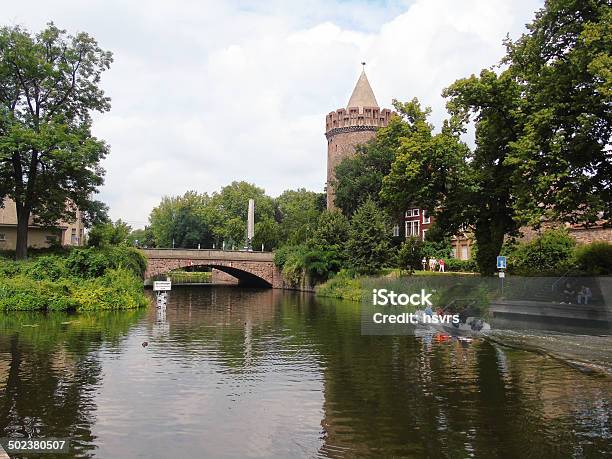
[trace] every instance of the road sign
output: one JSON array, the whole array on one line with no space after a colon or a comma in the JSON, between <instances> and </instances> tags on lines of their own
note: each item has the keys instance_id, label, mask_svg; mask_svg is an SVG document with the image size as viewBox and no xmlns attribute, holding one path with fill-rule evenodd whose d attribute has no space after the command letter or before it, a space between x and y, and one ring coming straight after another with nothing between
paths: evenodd
<instances>
[{"instance_id":1,"label":"road sign","mask_svg":"<svg viewBox=\"0 0 612 459\"><path fill-rule=\"evenodd\" d=\"M154 281L153 286L153 291L170 291L171 289L171 281Z\"/></svg>"},{"instance_id":2,"label":"road sign","mask_svg":"<svg viewBox=\"0 0 612 459\"><path fill-rule=\"evenodd\" d=\"M499 278L502 278L502 280L505 276L505 272L501 271L497 274L499 274Z\"/></svg>"},{"instance_id":3,"label":"road sign","mask_svg":"<svg viewBox=\"0 0 612 459\"><path fill-rule=\"evenodd\" d=\"M505 256L497 256L497 268L500 269L506 269L507 267L507 257Z\"/></svg>"}]
</instances>

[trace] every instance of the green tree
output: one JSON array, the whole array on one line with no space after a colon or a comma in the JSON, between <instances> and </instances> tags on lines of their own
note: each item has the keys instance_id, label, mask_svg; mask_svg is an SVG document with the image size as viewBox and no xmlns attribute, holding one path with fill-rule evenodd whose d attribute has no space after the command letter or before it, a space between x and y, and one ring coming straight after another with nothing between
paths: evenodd
<instances>
[{"instance_id":1,"label":"green tree","mask_svg":"<svg viewBox=\"0 0 612 459\"><path fill-rule=\"evenodd\" d=\"M423 248L423 241L417 237L411 237L402 243L398 252L398 261L401 269L406 269L411 272L422 268Z\"/></svg>"},{"instance_id":2,"label":"green tree","mask_svg":"<svg viewBox=\"0 0 612 459\"><path fill-rule=\"evenodd\" d=\"M539 224L542 218L590 224L602 218L610 221L612 210L612 159L610 145L612 134L612 7L608 0L548 0L528 28L528 32L514 42L508 42L506 62L514 79L520 87L522 102L520 108L525 120L513 128L519 132L506 163L513 166L513 195L517 197L516 207L530 224Z\"/></svg>"},{"instance_id":3,"label":"green tree","mask_svg":"<svg viewBox=\"0 0 612 459\"><path fill-rule=\"evenodd\" d=\"M263 250L270 251L276 248L279 243L280 230L279 225L274 219L266 218L256 223L254 228L253 249L256 250L260 250L263 245Z\"/></svg>"},{"instance_id":4,"label":"green tree","mask_svg":"<svg viewBox=\"0 0 612 459\"><path fill-rule=\"evenodd\" d=\"M573 254L576 244L576 240L564 229L549 229L530 242L517 245L515 249L509 256L509 267L513 273L528 275L540 275L553 274L560 275L566 272L571 267Z\"/></svg>"},{"instance_id":5,"label":"green tree","mask_svg":"<svg viewBox=\"0 0 612 459\"><path fill-rule=\"evenodd\" d=\"M387 216L373 200L367 199L357 210L352 218L346 248L347 259L350 266L357 271L363 273L375 273L388 263L391 255L390 246L390 233Z\"/></svg>"},{"instance_id":6,"label":"green tree","mask_svg":"<svg viewBox=\"0 0 612 459\"><path fill-rule=\"evenodd\" d=\"M275 200L277 208L277 216L280 231L279 238L282 243L293 245L299 244L311 237L315 230L319 216L325 207L321 198L323 194L305 190L306 189L289 190L285 191Z\"/></svg>"},{"instance_id":7,"label":"green tree","mask_svg":"<svg viewBox=\"0 0 612 459\"><path fill-rule=\"evenodd\" d=\"M248 199L255 199L255 224L267 220L274 219L274 200L265 194L264 190L252 184L243 181L239 182L235 181L224 187L217 193L213 193L210 204L211 208L210 212L216 243L221 245L224 240L227 246L234 245L238 247L244 246L246 239L248 208Z\"/></svg>"},{"instance_id":8,"label":"green tree","mask_svg":"<svg viewBox=\"0 0 612 459\"><path fill-rule=\"evenodd\" d=\"M91 198L103 181L104 171L99 164L108 152L107 144L91 135L91 111L105 112L110 109L110 101L99 87L101 73L110 67L112 60L111 53L101 49L93 38L84 32L71 36L51 23L36 36L17 26L0 28L0 201L10 197L15 201L17 209L17 232L16 257L21 260L27 257L28 235L28 223L32 215L38 223L53 225L60 219L74 220L78 208L88 224L105 215L105 207Z\"/></svg>"},{"instance_id":9,"label":"green tree","mask_svg":"<svg viewBox=\"0 0 612 459\"><path fill-rule=\"evenodd\" d=\"M513 218L513 203L509 185L512 169L503 162L509 152L509 142L515 139L515 110L519 93L518 88L507 73L499 77L492 71L484 70L478 78L474 76L456 82L443 93L450 98L448 108L452 115L451 119L445 122L441 132L434 135L431 126L422 120L416 134L403 141L390 173L385 179L381 194L388 206L405 208L410 202L431 210L439 230L448 236L456 233L464 226L472 227L479 247L477 262L482 274L492 274L495 270L495 257L499 254L505 235L516 230L517 224ZM472 115L476 124L476 147L473 152L458 138Z\"/></svg>"},{"instance_id":10,"label":"green tree","mask_svg":"<svg viewBox=\"0 0 612 459\"><path fill-rule=\"evenodd\" d=\"M88 245L94 247L102 247L112 245L118 245L127 243L131 231L131 227L120 219L115 222L107 222L94 225L89 232L87 238Z\"/></svg>"},{"instance_id":11,"label":"green tree","mask_svg":"<svg viewBox=\"0 0 612 459\"><path fill-rule=\"evenodd\" d=\"M389 173L402 139L408 137L419 129L428 112L421 109L417 98L404 104L394 101L396 112L399 116L392 117L388 125L378 130L375 138L366 144L358 146L356 154L345 159L336 167L334 184L335 192L335 204L348 218L369 198L380 204L379 194L381 190L383 179Z\"/></svg>"},{"instance_id":12,"label":"green tree","mask_svg":"<svg viewBox=\"0 0 612 459\"><path fill-rule=\"evenodd\" d=\"M206 208L210 205L211 199L206 193L202 194L192 191L188 191L183 196L171 197L163 197L161 203L152 210L149 218L151 231L154 237L156 246L161 247L173 247L194 248L199 245L205 248L211 247L214 240L213 223L208 219L209 215Z\"/></svg>"},{"instance_id":13,"label":"green tree","mask_svg":"<svg viewBox=\"0 0 612 459\"><path fill-rule=\"evenodd\" d=\"M153 233L149 225L142 229L136 229L132 230L128 236L127 240L128 244L132 246L147 247L155 247L155 241Z\"/></svg>"},{"instance_id":14,"label":"green tree","mask_svg":"<svg viewBox=\"0 0 612 459\"><path fill-rule=\"evenodd\" d=\"M341 249L349 237L350 225L348 220L340 211L328 211L326 210L319 216L315 230L312 239L312 244L317 246L326 247L334 247Z\"/></svg>"}]
</instances>

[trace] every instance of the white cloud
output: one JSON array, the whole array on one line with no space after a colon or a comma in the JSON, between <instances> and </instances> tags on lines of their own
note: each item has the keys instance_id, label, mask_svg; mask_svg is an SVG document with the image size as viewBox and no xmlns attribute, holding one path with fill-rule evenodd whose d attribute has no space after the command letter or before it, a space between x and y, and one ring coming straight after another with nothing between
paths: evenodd
<instances>
[{"instance_id":1,"label":"white cloud","mask_svg":"<svg viewBox=\"0 0 612 459\"><path fill-rule=\"evenodd\" d=\"M321 191L325 180L326 142L323 134L325 114L346 104L360 70L359 62L366 59L368 75L380 105L388 107L393 97L404 101L416 96L433 110L432 120L438 127L445 115L441 90L455 80L495 64L503 54L502 40L507 33L516 38L541 4L539 0L430 0L374 2L356 2L313 0L298 2L275 1L251 3L185 0L174 2L153 1L148 3L112 1L76 2L67 0L56 2L17 1L3 7L3 23L19 23L37 31L50 19L70 31L84 30L95 36L103 48L114 51L115 61L102 83L113 103L112 111L95 117L94 133L111 144L111 152L104 165L108 172L101 196L111 207L111 216L142 226L163 194L181 194L188 189L211 192L234 180L247 180L265 188L272 195L297 186Z\"/></svg>"}]
</instances>

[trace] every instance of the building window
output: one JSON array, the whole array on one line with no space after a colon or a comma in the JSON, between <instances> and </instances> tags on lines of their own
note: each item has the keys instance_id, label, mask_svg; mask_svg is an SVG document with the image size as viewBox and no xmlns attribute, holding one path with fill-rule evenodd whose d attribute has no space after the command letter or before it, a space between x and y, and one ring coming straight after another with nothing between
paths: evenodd
<instances>
[{"instance_id":1,"label":"building window","mask_svg":"<svg viewBox=\"0 0 612 459\"><path fill-rule=\"evenodd\" d=\"M78 245L78 241L77 232L76 228L72 228L71 233L71 244L74 245Z\"/></svg>"},{"instance_id":2,"label":"building window","mask_svg":"<svg viewBox=\"0 0 612 459\"><path fill-rule=\"evenodd\" d=\"M46 238L46 242L51 244L52 243L56 243L57 241L57 236L55 235L47 235Z\"/></svg>"},{"instance_id":3,"label":"building window","mask_svg":"<svg viewBox=\"0 0 612 459\"><path fill-rule=\"evenodd\" d=\"M406 221L405 224L405 234L406 238L413 237L418 237L419 235L419 221L415 220L411 221Z\"/></svg>"},{"instance_id":4,"label":"building window","mask_svg":"<svg viewBox=\"0 0 612 459\"><path fill-rule=\"evenodd\" d=\"M400 233L400 231L399 224L397 224L393 226L393 236L395 237L399 237Z\"/></svg>"},{"instance_id":5,"label":"building window","mask_svg":"<svg viewBox=\"0 0 612 459\"><path fill-rule=\"evenodd\" d=\"M419 216L419 210L417 207L416 209L412 209L412 216Z\"/></svg>"},{"instance_id":6,"label":"building window","mask_svg":"<svg viewBox=\"0 0 612 459\"><path fill-rule=\"evenodd\" d=\"M422 232L422 240L425 241L427 231L428 231L427 229L423 229Z\"/></svg>"},{"instance_id":7,"label":"building window","mask_svg":"<svg viewBox=\"0 0 612 459\"><path fill-rule=\"evenodd\" d=\"M461 259L464 260L468 260L469 258L469 249L468 245L462 245L461 248Z\"/></svg>"},{"instance_id":8,"label":"building window","mask_svg":"<svg viewBox=\"0 0 612 459\"><path fill-rule=\"evenodd\" d=\"M0 233L0 241L6 241L6 237L5 233Z\"/></svg>"},{"instance_id":9,"label":"building window","mask_svg":"<svg viewBox=\"0 0 612 459\"><path fill-rule=\"evenodd\" d=\"M429 224L431 221L431 219L427 210L424 209L423 212L423 223L425 224Z\"/></svg>"},{"instance_id":10,"label":"building window","mask_svg":"<svg viewBox=\"0 0 612 459\"><path fill-rule=\"evenodd\" d=\"M405 212L405 217L412 217L412 209L410 209Z\"/></svg>"}]
</instances>

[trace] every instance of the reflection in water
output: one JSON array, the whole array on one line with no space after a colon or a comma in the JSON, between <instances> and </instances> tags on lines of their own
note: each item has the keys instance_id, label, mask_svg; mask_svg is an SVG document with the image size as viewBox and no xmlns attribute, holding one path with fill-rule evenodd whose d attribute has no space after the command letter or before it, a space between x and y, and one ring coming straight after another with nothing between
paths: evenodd
<instances>
[{"instance_id":1,"label":"reflection in water","mask_svg":"<svg viewBox=\"0 0 612 459\"><path fill-rule=\"evenodd\" d=\"M595 456L610 453L610 379L585 375L549 358L522 351L504 349L485 341L462 342L433 336L361 336L359 304L315 299L307 294L214 287L177 288L170 295L167 308L86 316L9 314L0 316L0 436L21 435L72 437L77 444L74 457L128 458L133 457L350 457L361 456L464 457L544 457Z\"/></svg>"}]
</instances>

